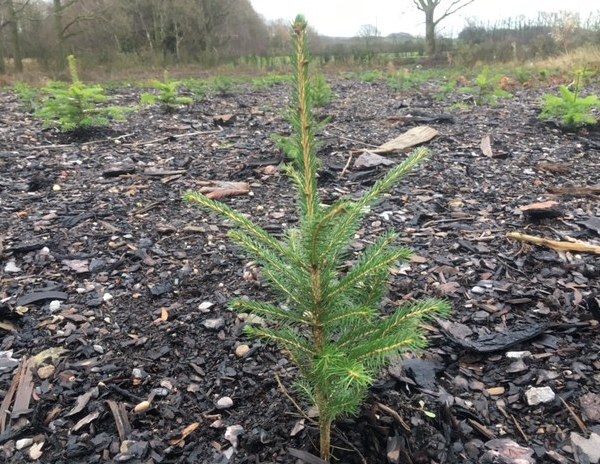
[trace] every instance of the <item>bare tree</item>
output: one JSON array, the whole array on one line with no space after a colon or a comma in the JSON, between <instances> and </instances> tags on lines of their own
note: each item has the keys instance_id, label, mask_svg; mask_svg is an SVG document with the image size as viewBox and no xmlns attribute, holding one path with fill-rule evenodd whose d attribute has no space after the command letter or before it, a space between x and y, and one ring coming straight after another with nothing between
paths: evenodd
<instances>
[{"instance_id":1,"label":"bare tree","mask_svg":"<svg viewBox=\"0 0 600 464\"><path fill-rule=\"evenodd\" d=\"M23 72L21 37L19 29L20 15L28 4L30 0L26 0L22 2L16 2L12 0L4 0L3 4L6 14L1 16L0 17L0 30L4 28L5 26L8 27L12 44L12 53L14 64L14 68L16 72ZM0 65L3 69L3 61Z\"/></svg>"},{"instance_id":2,"label":"bare tree","mask_svg":"<svg viewBox=\"0 0 600 464\"><path fill-rule=\"evenodd\" d=\"M374 52L373 47L374 44L380 36L380 32L377 27L371 24L363 24L359 29L357 34L363 41L367 58L371 58Z\"/></svg>"},{"instance_id":3,"label":"bare tree","mask_svg":"<svg viewBox=\"0 0 600 464\"><path fill-rule=\"evenodd\" d=\"M455 13L461 9L474 2L476 0L453 0L446 2L443 0L412 0L418 10L423 11L425 15L426 35L426 51L429 56L436 54L436 43L435 32L438 24L447 17ZM443 3L447 3L447 7L444 12L436 20L435 15L436 9Z\"/></svg>"}]
</instances>

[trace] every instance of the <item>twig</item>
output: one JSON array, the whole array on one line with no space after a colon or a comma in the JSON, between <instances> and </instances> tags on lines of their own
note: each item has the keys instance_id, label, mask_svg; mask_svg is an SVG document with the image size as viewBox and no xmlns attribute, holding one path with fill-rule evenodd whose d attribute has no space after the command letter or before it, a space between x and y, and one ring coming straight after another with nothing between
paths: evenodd
<instances>
[{"instance_id":1,"label":"twig","mask_svg":"<svg viewBox=\"0 0 600 464\"><path fill-rule=\"evenodd\" d=\"M389 415L400 425L405 429L405 431L409 432L412 430L411 429L402 418L398 413L398 412L391 408L379 402L375 404L377 408Z\"/></svg>"},{"instance_id":2,"label":"twig","mask_svg":"<svg viewBox=\"0 0 600 464\"><path fill-rule=\"evenodd\" d=\"M513 232L506 234L507 237L521 241L531 243L548 247L557 251L571 251L596 254L600 255L600 246L579 242L567 242L551 240L529 235Z\"/></svg>"},{"instance_id":3,"label":"twig","mask_svg":"<svg viewBox=\"0 0 600 464\"><path fill-rule=\"evenodd\" d=\"M578 417L574 411L566 402L562 397L559 397L561 401L579 427L582 433L587 433L587 428L583 421Z\"/></svg>"},{"instance_id":4,"label":"twig","mask_svg":"<svg viewBox=\"0 0 600 464\"><path fill-rule=\"evenodd\" d=\"M368 464L368 463L365 458L355 445L353 445L343 432L337 427L334 427L334 429L337 434L342 440L345 443L359 456L362 462L362 464Z\"/></svg>"},{"instance_id":5,"label":"twig","mask_svg":"<svg viewBox=\"0 0 600 464\"><path fill-rule=\"evenodd\" d=\"M353 156L352 152L350 152L348 159L340 175L340 176L344 176L346 173L349 167L352 160Z\"/></svg>"},{"instance_id":6,"label":"twig","mask_svg":"<svg viewBox=\"0 0 600 464\"><path fill-rule=\"evenodd\" d=\"M297 403L289 394L286 388L281 381L281 380L277 373L275 373L275 377L279 387L282 392L286 397L294 406L298 411L302 417L303 417L313 424L318 426L318 422L308 416Z\"/></svg>"},{"instance_id":7,"label":"twig","mask_svg":"<svg viewBox=\"0 0 600 464\"><path fill-rule=\"evenodd\" d=\"M511 414L511 417L515 426L527 444L528 442L529 444L529 439L527 435L525 433L514 415Z\"/></svg>"},{"instance_id":8,"label":"twig","mask_svg":"<svg viewBox=\"0 0 600 464\"><path fill-rule=\"evenodd\" d=\"M182 134L172 135L155 139L145 141L141 141L125 144L122 145L126 146L134 146L147 145L168 140L189 137L197 135L204 135L218 133L223 131L222 127L217 130L207 131L200 131L190 132Z\"/></svg>"},{"instance_id":9,"label":"twig","mask_svg":"<svg viewBox=\"0 0 600 464\"><path fill-rule=\"evenodd\" d=\"M139 210L132 212L135 214L143 214L151 210L165 202L167 200L158 200Z\"/></svg>"}]
</instances>

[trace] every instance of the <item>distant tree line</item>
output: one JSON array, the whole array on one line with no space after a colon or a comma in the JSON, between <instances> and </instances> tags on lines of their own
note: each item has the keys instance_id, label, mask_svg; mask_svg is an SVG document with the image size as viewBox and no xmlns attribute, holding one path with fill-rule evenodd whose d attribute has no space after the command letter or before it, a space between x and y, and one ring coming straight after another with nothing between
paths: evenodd
<instances>
[{"instance_id":1,"label":"distant tree line","mask_svg":"<svg viewBox=\"0 0 600 464\"><path fill-rule=\"evenodd\" d=\"M74 53L85 67L102 67L109 71L120 68L157 66L161 67L192 63L208 66L233 61L269 66L290 53L290 29L288 20L266 21L254 11L249 0L0 0L0 72L11 71L22 72L25 60L33 61L44 70L58 76L65 71L66 56ZM437 37L435 51L443 57L452 55L465 64L482 61L522 60L545 57L570 50L581 45L600 42L600 17L592 17L582 21L578 16L567 13L550 14L542 13L535 19L516 18L493 24L484 24L471 20L456 39ZM405 62L431 54L431 44L423 38L400 33L382 37L376 27L367 24L361 27L354 38L324 37L310 30L311 50L321 63L378 64ZM423 5L438 4L440 0L423 0ZM466 4L468 0L454 1L448 5Z\"/></svg>"},{"instance_id":2,"label":"distant tree line","mask_svg":"<svg viewBox=\"0 0 600 464\"><path fill-rule=\"evenodd\" d=\"M23 58L33 59L49 70L63 69L66 56L73 53L83 61L99 65L138 64L158 64L163 65L194 62L213 63L231 55L266 54L269 48L269 31L264 21L254 10L248 0L17 0L0 0L0 66L5 67L9 61L17 71L21 70Z\"/></svg>"},{"instance_id":3,"label":"distant tree line","mask_svg":"<svg viewBox=\"0 0 600 464\"><path fill-rule=\"evenodd\" d=\"M582 19L576 14L563 11L558 13L540 12L537 18L526 18L522 17L510 18L494 23L484 23L474 20L470 20L460 33L456 42L456 53L464 63L469 64L476 62L496 61L500 62L542 59L562 53L566 53L583 46L600 45L600 13Z\"/></svg>"}]
</instances>

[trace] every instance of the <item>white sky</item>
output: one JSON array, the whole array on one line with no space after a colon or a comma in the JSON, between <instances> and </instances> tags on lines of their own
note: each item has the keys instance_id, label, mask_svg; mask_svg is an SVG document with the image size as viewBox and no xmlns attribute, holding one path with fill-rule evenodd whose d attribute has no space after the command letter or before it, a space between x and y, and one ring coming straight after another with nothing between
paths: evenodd
<instances>
[{"instance_id":1,"label":"white sky","mask_svg":"<svg viewBox=\"0 0 600 464\"><path fill-rule=\"evenodd\" d=\"M362 25L369 24L376 25L383 36L395 32L406 32L417 35L424 35L423 12L417 11L412 0L250 0L255 10L268 20L281 19L291 22L297 14L304 14L310 25L323 35L336 36L355 36ZM440 23L440 32L445 35L457 35L462 29L467 18L475 18L492 22L509 17L514 18L519 16L536 17L539 11L554 12L567 10L580 13L582 19L588 18L590 14L600 15L600 2L593 0L477 0ZM444 0L439 8L445 10L444 6L449 4L451 0Z\"/></svg>"}]
</instances>

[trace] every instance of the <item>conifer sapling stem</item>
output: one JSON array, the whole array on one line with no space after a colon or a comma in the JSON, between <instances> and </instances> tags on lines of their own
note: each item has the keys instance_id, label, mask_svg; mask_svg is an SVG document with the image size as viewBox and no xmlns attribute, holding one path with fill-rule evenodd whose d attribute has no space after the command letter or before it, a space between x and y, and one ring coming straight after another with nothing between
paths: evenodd
<instances>
[{"instance_id":1,"label":"conifer sapling stem","mask_svg":"<svg viewBox=\"0 0 600 464\"><path fill-rule=\"evenodd\" d=\"M294 133L285 145L291 161L284 169L296 188L299 220L299 228L287 230L284 239L277 239L245 216L227 205L193 192L184 194L185 201L201 208L219 213L236 226L228 235L261 267L264 280L278 298L272 304L237 298L230 304L233 310L255 314L275 323L270 327L246 326L246 333L280 345L298 368L297 391L309 402L316 406L319 415L320 453L323 460L329 463L331 456L331 425L338 416L356 414L378 372L390 357L406 351L424 348L426 341L421 327L423 320L445 315L451 310L445 301L430 299L403 304L388 318L381 317L380 308L392 266L410 258L410 250L395 246L397 234L391 231L380 238L360 255L352 256L351 245L362 220L372 206L414 168L426 160L430 152L424 148L417 149L402 163L392 169L356 201L341 199L330 205L322 205L317 186L318 157L315 136L320 126L313 119L307 47L307 22L299 15L292 26L295 49L293 60L293 89L290 120ZM352 266L346 271L348 259L354 260Z\"/></svg>"}]
</instances>

